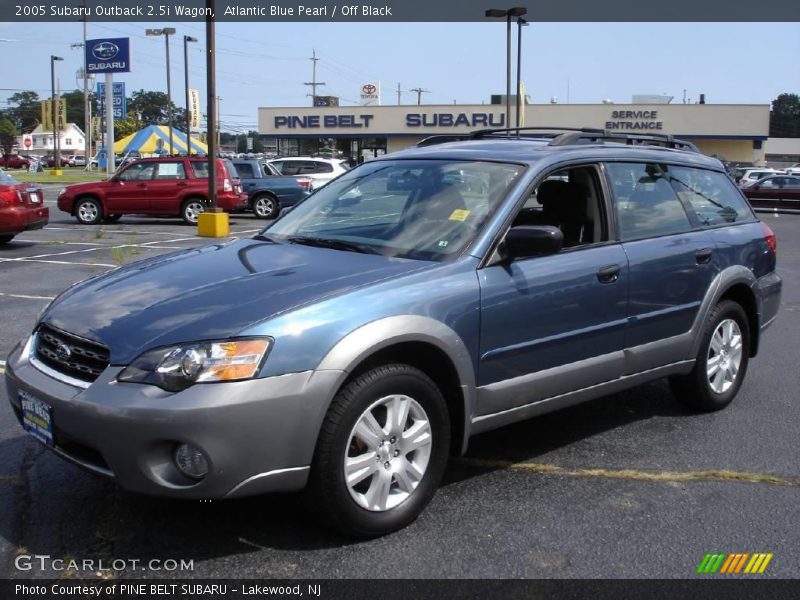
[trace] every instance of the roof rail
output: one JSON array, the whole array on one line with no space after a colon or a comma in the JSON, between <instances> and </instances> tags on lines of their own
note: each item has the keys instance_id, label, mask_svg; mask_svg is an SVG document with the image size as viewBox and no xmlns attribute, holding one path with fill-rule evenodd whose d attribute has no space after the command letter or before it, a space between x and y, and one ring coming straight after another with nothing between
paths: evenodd
<instances>
[{"instance_id":1,"label":"roof rail","mask_svg":"<svg viewBox=\"0 0 800 600\"><path fill-rule=\"evenodd\" d=\"M459 135L453 134L444 134L440 135L435 135L425 138L416 144L417 147L422 147L457 141L462 141L471 138L470 134Z\"/></svg>"},{"instance_id":2,"label":"roof rail","mask_svg":"<svg viewBox=\"0 0 800 600\"><path fill-rule=\"evenodd\" d=\"M615 132L604 130L596 130L592 132L578 132L566 133L556 137L549 142L549 146L564 146L576 144L583 142L614 141L631 145L659 145L667 148L684 150L699 153L698 149L693 143L665 134L646 134Z\"/></svg>"},{"instance_id":3,"label":"roof rail","mask_svg":"<svg viewBox=\"0 0 800 600\"><path fill-rule=\"evenodd\" d=\"M520 137L520 132L571 132L594 133L602 133L603 129L585 128L563 127L552 127L532 126L530 127L498 128L477 130L470 133L470 139L478 139L498 134L509 134L516 133L516 137ZM558 135L554 133L550 135L543 134L539 137L555 137Z\"/></svg>"}]
</instances>

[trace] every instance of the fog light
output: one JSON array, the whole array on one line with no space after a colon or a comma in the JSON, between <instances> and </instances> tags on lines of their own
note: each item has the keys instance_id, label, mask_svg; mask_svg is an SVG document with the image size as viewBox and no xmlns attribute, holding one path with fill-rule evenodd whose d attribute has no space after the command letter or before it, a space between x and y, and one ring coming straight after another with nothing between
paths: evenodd
<instances>
[{"instance_id":1,"label":"fog light","mask_svg":"<svg viewBox=\"0 0 800 600\"><path fill-rule=\"evenodd\" d=\"M186 476L195 479L201 479L207 475L208 471L208 462L202 451L198 448L189 444L180 444L176 449L174 455L174 460L180 472Z\"/></svg>"}]
</instances>

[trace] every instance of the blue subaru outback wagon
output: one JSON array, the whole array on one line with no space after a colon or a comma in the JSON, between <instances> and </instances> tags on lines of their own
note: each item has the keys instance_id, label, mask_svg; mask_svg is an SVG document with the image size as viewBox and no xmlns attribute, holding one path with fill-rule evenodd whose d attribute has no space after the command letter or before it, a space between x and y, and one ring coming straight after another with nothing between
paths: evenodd
<instances>
[{"instance_id":1,"label":"blue subaru outback wagon","mask_svg":"<svg viewBox=\"0 0 800 600\"><path fill-rule=\"evenodd\" d=\"M304 488L317 515L353 536L375 536L405 526L419 514L434 495L450 455L464 453L471 435L667 376L678 399L701 411L722 409L735 398L765 329L776 318L781 292L774 235L756 216L717 160L701 155L691 144L664 137L553 129L546 131L481 131L461 139L436 139L358 166L319 190L254 237L147 259L71 287L50 304L31 332L9 355L5 380L11 405L23 427L57 454L134 491L180 498L227 498Z\"/></svg>"}]
</instances>

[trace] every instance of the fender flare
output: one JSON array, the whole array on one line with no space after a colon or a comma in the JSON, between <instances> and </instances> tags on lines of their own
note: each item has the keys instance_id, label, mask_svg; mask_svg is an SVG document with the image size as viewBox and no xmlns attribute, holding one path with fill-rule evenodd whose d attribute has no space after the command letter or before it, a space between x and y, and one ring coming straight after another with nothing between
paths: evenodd
<instances>
[{"instance_id":1,"label":"fender flare","mask_svg":"<svg viewBox=\"0 0 800 600\"><path fill-rule=\"evenodd\" d=\"M463 438L461 442L461 452L465 452L470 433L471 421L475 410L476 398L476 378L472 358L464 342L456 332L441 322L429 317L413 315L389 317L368 323L346 335L323 357L316 370L321 371L340 371L341 375L336 383L334 394L357 366L370 356L383 349L405 342L418 342L430 344L445 354L453 365L458 376L464 404ZM333 398L328 398L328 406Z\"/></svg>"}]
</instances>

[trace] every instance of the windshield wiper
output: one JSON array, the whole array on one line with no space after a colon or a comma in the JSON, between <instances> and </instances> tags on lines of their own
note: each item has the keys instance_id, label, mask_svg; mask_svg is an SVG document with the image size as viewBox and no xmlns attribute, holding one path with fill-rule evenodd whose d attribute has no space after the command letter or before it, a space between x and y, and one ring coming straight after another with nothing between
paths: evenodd
<instances>
[{"instance_id":1,"label":"windshield wiper","mask_svg":"<svg viewBox=\"0 0 800 600\"><path fill-rule=\"evenodd\" d=\"M376 249L370 246L341 240L301 236L297 236L288 238L289 243L328 248L339 250L357 252L367 254L381 254Z\"/></svg>"}]
</instances>

